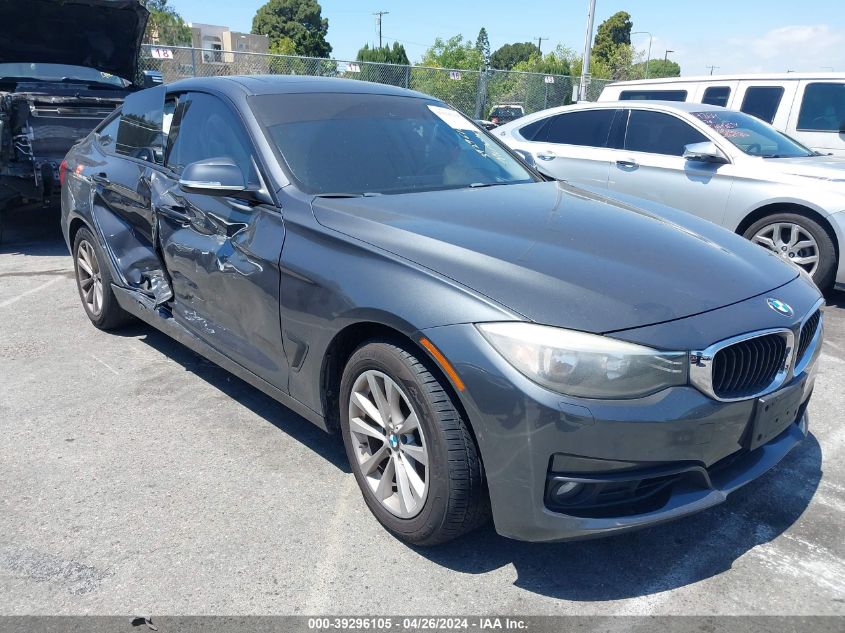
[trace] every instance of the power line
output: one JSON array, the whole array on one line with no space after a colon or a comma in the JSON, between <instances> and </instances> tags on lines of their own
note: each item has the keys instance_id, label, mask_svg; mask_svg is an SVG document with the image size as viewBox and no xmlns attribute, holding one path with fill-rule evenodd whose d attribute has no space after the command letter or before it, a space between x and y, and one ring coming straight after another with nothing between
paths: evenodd
<instances>
[{"instance_id":1,"label":"power line","mask_svg":"<svg viewBox=\"0 0 845 633\"><path fill-rule=\"evenodd\" d=\"M382 48L382 19L384 15L389 14L389 11L380 11L372 13L376 18L376 22L378 27L379 35L379 48Z\"/></svg>"},{"instance_id":2,"label":"power line","mask_svg":"<svg viewBox=\"0 0 845 633\"><path fill-rule=\"evenodd\" d=\"M538 44L537 43L538 50L542 55L541 45L544 40L548 41L549 37L538 37L534 39L536 39Z\"/></svg>"}]
</instances>

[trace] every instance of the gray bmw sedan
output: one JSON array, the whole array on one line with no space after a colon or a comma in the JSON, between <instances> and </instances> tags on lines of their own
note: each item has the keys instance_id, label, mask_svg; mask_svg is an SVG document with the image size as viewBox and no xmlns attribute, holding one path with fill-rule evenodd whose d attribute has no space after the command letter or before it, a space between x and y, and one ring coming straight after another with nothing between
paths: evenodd
<instances>
[{"instance_id":1,"label":"gray bmw sedan","mask_svg":"<svg viewBox=\"0 0 845 633\"><path fill-rule=\"evenodd\" d=\"M183 81L138 92L69 153L61 168L63 233L73 256L81 304L93 324L106 331L138 318L215 362L322 428L340 434L365 503L385 528L410 544L435 544L457 537L490 519L504 536L538 542L600 536L651 525L706 509L777 464L807 433L807 410L823 333L822 297L805 272L724 229L682 212L631 197L617 197L544 179L469 119L433 97L389 86L336 79L294 77L225 77Z\"/></svg>"}]
</instances>

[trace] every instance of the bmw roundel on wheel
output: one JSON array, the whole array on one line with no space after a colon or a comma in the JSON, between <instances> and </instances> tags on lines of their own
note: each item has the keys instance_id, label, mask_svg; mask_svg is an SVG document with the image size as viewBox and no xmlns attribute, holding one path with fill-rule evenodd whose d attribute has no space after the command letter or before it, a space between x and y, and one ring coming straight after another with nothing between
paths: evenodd
<instances>
[{"instance_id":1,"label":"bmw roundel on wheel","mask_svg":"<svg viewBox=\"0 0 845 633\"><path fill-rule=\"evenodd\" d=\"M68 154L62 196L62 229L73 256L82 307L94 326L106 331L138 318L205 356L329 432L340 434L364 502L384 528L406 542L425 545L453 539L491 520L501 535L531 541L565 540L627 531L707 509L775 465L807 435L807 411L823 334L823 299L806 272L741 237L692 215L628 197L622 203L588 188L547 180L474 122L435 98L390 86L336 79L280 76L190 79L137 92Z\"/></svg>"}]
</instances>

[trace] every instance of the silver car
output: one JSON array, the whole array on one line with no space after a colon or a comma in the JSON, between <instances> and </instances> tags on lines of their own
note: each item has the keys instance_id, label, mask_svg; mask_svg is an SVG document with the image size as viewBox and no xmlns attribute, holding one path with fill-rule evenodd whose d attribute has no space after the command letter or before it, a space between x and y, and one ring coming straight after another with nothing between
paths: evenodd
<instances>
[{"instance_id":1,"label":"silver car","mask_svg":"<svg viewBox=\"0 0 845 633\"><path fill-rule=\"evenodd\" d=\"M684 210L733 230L804 269L821 288L845 288L845 259L839 255L845 242L845 159L817 154L754 117L720 107L700 104L652 101L637 103L626 101L563 106L526 116L494 130L505 143L533 159L539 170L557 179L609 190L614 197L635 196Z\"/></svg>"}]
</instances>

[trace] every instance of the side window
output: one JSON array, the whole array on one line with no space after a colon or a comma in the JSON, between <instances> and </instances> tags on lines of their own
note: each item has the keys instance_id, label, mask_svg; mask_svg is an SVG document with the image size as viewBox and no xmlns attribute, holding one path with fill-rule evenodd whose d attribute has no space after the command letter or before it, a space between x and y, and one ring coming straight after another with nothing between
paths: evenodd
<instances>
[{"instance_id":1,"label":"side window","mask_svg":"<svg viewBox=\"0 0 845 633\"><path fill-rule=\"evenodd\" d=\"M104 120L104 121L96 130L100 146L103 151L111 153L115 150L117 136L120 119L120 112L117 112Z\"/></svg>"},{"instance_id":2,"label":"side window","mask_svg":"<svg viewBox=\"0 0 845 633\"><path fill-rule=\"evenodd\" d=\"M245 131L241 122L227 105L215 96L202 93L191 93L180 99L176 120L176 125L171 131L167 162L168 167L179 173L189 164L203 159L226 157L231 159L242 168L245 177L250 184L258 184L258 178L254 165L252 144Z\"/></svg>"},{"instance_id":3,"label":"side window","mask_svg":"<svg viewBox=\"0 0 845 633\"><path fill-rule=\"evenodd\" d=\"M544 141L551 143L598 147L606 147L615 109L600 109L594 110L578 111L560 114L552 118L546 129Z\"/></svg>"},{"instance_id":4,"label":"side window","mask_svg":"<svg viewBox=\"0 0 845 633\"><path fill-rule=\"evenodd\" d=\"M806 86L799 113L797 129L803 131L821 131L840 132L845 124L845 83L811 83Z\"/></svg>"},{"instance_id":5,"label":"side window","mask_svg":"<svg viewBox=\"0 0 845 633\"><path fill-rule=\"evenodd\" d=\"M524 126L518 130L520 135L526 140L531 141L542 141L543 139L542 129L548 121L546 117Z\"/></svg>"},{"instance_id":6,"label":"side window","mask_svg":"<svg viewBox=\"0 0 845 633\"><path fill-rule=\"evenodd\" d=\"M703 96L702 103L717 106L726 107L730 96L731 90L730 86L712 86L707 88L706 88Z\"/></svg>"},{"instance_id":7,"label":"side window","mask_svg":"<svg viewBox=\"0 0 845 633\"><path fill-rule=\"evenodd\" d=\"M741 111L756 117L768 123L772 123L784 92L784 88L780 86L753 86L746 89L741 107Z\"/></svg>"},{"instance_id":8,"label":"side window","mask_svg":"<svg viewBox=\"0 0 845 633\"><path fill-rule=\"evenodd\" d=\"M620 95L620 100L654 100L675 101L686 102L687 94L687 90L623 90Z\"/></svg>"},{"instance_id":9,"label":"side window","mask_svg":"<svg viewBox=\"0 0 845 633\"><path fill-rule=\"evenodd\" d=\"M624 146L625 150L677 156L683 155L685 145L708 141L704 135L682 120L672 115L644 110L632 110L627 129Z\"/></svg>"},{"instance_id":10,"label":"side window","mask_svg":"<svg viewBox=\"0 0 845 633\"><path fill-rule=\"evenodd\" d=\"M162 123L164 111L164 86L146 90L129 95L124 102L117 132L115 151L119 154L160 164L163 162L165 135L162 129Z\"/></svg>"}]
</instances>

